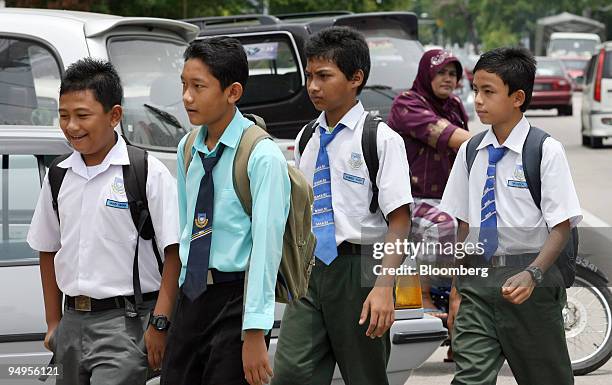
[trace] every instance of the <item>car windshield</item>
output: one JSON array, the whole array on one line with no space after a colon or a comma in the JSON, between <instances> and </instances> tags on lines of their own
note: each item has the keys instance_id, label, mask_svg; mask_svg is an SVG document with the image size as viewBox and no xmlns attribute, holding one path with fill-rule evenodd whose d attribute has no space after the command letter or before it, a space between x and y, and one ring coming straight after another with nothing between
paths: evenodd
<instances>
[{"instance_id":1,"label":"car windshield","mask_svg":"<svg viewBox=\"0 0 612 385\"><path fill-rule=\"evenodd\" d=\"M555 39L550 42L549 52L560 55L582 55L587 54L589 55L595 52L597 41L589 39Z\"/></svg>"},{"instance_id":2,"label":"car windshield","mask_svg":"<svg viewBox=\"0 0 612 385\"><path fill-rule=\"evenodd\" d=\"M539 60L537 63L537 67L536 76L564 76L564 72L563 67L560 61L548 60Z\"/></svg>"},{"instance_id":3,"label":"car windshield","mask_svg":"<svg viewBox=\"0 0 612 385\"><path fill-rule=\"evenodd\" d=\"M182 56L186 47L185 43L171 40L135 39L113 39L109 45L109 56L121 77L124 93L122 129L125 136L130 143L147 148L163 151L175 151L179 141L191 128L182 100L182 88L180 78L184 60Z\"/></svg>"},{"instance_id":4,"label":"car windshield","mask_svg":"<svg viewBox=\"0 0 612 385\"><path fill-rule=\"evenodd\" d=\"M423 53L423 49L421 45L418 41L392 37L388 37L370 36L366 35L367 42L370 49L371 63L371 69L367 83L368 86L384 86L394 89L407 89L411 87L417 73L419 61Z\"/></svg>"},{"instance_id":5,"label":"car windshield","mask_svg":"<svg viewBox=\"0 0 612 385\"><path fill-rule=\"evenodd\" d=\"M588 60L577 60L565 59L567 60L563 60L563 62L566 68L570 70L585 70Z\"/></svg>"}]
</instances>

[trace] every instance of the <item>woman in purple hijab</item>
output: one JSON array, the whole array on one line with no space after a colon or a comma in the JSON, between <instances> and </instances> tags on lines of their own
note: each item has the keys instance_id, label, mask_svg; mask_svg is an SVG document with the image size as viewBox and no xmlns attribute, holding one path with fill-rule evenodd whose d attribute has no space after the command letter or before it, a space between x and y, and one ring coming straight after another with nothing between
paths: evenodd
<instances>
[{"instance_id":1,"label":"woman in purple hijab","mask_svg":"<svg viewBox=\"0 0 612 385\"><path fill-rule=\"evenodd\" d=\"M411 186L415 204L413 215L413 233L416 237L415 241L436 242L455 242L457 221L447 214L437 209L460 145L470 137L467 124L468 118L461 101L453 92L463 72L460 61L448 51L437 49L426 52L420 60L418 73L411 89L401 94L394 100L387 124L401 135L404 140L411 173ZM436 309L430 294L430 281L428 277L420 277L423 294L423 306L426 312L434 313L442 318L446 316L443 310ZM419 263L435 263L439 265L452 264L452 256L418 255Z\"/></svg>"}]
</instances>

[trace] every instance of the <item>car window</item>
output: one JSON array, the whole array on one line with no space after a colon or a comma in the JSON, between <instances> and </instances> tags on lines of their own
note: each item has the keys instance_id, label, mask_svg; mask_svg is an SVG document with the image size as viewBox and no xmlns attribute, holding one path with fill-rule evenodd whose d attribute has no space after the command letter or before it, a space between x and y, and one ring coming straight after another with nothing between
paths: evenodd
<instances>
[{"instance_id":1,"label":"car window","mask_svg":"<svg viewBox=\"0 0 612 385\"><path fill-rule=\"evenodd\" d=\"M590 84L593 79L594 74L597 63L598 56L597 54L592 56L587 67L586 84Z\"/></svg>"},{"instance_id":2,"label":"car window","mask_svg":"<svg viewBox=\"0 0 612 385\"><path fill-rule=\"evenodd\" d=\"M590 39L555 39L550 42L549 52L561 55L569 55L592 54L595 50L598 41Z\"/></svg>"},{"instance_id":3,"label":"car window","mask_svg":"<svg viewBox=\"0 0 612 385\"><path fill-rule=\"evenodd\" d=\"M586 66L588 61L586 60L579 60L565 59L567 60L563 60L563 63L567 69L574 70L584 70Z\"/></svg>"},{"instance_id":4,"label":"car window","mask_svg":"<svg viewBox=\"0 0 612 385\"><path fill-rule=\"evenodd\" d=\"M249 66L249 78L243 96L237 105L246 106L278 101L290 98L300 91L303 85L301 73L292 44L288 36L279 34L238 37L245 49Z\"/></svg>"},{"instance_id":5,"label":"car window","mask_svg":"<svg viewBox=\"0 0 612 385\"><path fill-rule=\"evenodd\" d=\"M602 74L602 77L608 79L612 78L612 51L608 51L607 50L606 55L604 62L604 66Z\"/></svg>"},{"instance_id":6,"label":"car window","mask_svg":"<svg viewBox=\"0 0 612 385\"><path fill-rule=\"evenodd\" d=\"M2 91L0 95L0 124L17 125L58 126L58 97L60 81L60 67L54 55L45 47L39 43L23 39L0 37L0 83Z\"/></svg>"},{"instance_id":7,"label":"car window","mask_svg":"<svg viewBox=\"0 0 612 385\"><path fill-rule=\"evenodd\" d=\"M37 159L32 155L0 155L2 167L0 177L0 263L4 263L21 260L38 259L37 253L30 248L26 241L27 234L37 201L40 190L40 179Z\"/></svg>"},{"instance_id":8,"label":"car window","mask_svg":"<svg viewBox=\"0 0 612 385\"><path fill-rule=\"evenodd\" d=\"M564 76L564 70L562 65L560 61L544 60L539 60L537 64L536 76Z\"/></svg>"},{"instance_id":9,"label":"car window","mask_svg":"<svg viewBox=\"0 0 612 385\"><path fill-rule=\"evenodd\" d=\"M110 59L120 75L124 92L122 128L124 134L130 143L147 148L165 151L175 151L180 140L192 128L182 102L182 91L180 77L184 62L183 55L187 44L169 40L137 38L131 37L111 40L108 47Z\"/></svg>"},{"instance_id":10,"label":"car window","mask_svg":"<svg viewBox=\"0 0 612 385\"><path fill-rule=\"evenodd\" d=\"M371 69L367 85L369 86L380 85L396 89L406 89L411 88L418 70L418 64L424 50L418 41L394 37L383 36L379 36L372 34L366 34L366 40L370 49L371 63Z\"/></svg>"}]
</instances>

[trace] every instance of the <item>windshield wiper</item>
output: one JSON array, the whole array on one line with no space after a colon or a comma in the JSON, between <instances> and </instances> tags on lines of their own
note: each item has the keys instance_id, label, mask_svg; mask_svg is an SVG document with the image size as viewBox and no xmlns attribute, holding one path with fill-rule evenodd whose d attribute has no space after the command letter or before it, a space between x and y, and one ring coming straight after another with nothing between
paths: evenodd
<instances>
[{"instance_id":1,"label":"windshield wiper","mask_svg":"<svg viewBox=\"0 0 612 385\"><path fill-rule=\"evenodd\" d=\"M167 112L150 105L146 103L142 105L154 113L165 122L177 128L184 128L175 116Z\"/></svg>"}]
</instances>

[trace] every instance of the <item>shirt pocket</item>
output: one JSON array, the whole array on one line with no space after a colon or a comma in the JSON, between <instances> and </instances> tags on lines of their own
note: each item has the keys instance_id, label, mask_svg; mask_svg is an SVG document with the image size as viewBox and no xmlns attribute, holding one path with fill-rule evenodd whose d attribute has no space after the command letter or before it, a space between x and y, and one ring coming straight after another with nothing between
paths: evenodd
<instances>
[{"instance_id":1,"label":"shirt pocket","mask_svg":"<svg viewBox=\"0 0 612 385\"><path fill-rule=\"evenodd\" d=\"M101 210L101 217L102 236L109 241L133 247L135 243L137 235L137 231L132 219L131 214L127 200L124 196L114 195L112 194L103 198Z\"/></svg>"},{"instance_id":2,"label":"shirt pocket","mask_svg":"<svg viewBox=\"0 0 612 385\"><path fill-rule=\"evenodd\" d=\"M245 227L250 229L250 219L244 210L241 202L233 188L227 188L220 191L215 199L213 217L213 231L221 231L236 234L245 234Z\"/></svg>"},{"instance_id":3,"label":"shirt pocket","mask_svg":"<svg viewBox=\"0 0 612 385\"><path fill-rule=\"evenodd\" d=\"M348 217L362 217L368 214L371 197L371 186L369 175L364 162L358 169L354 164L349 162L352 160L348 158L336 163L331 164L332 182L332 201L334 211L338 210Z\"/></svg>"}]
</instances>

